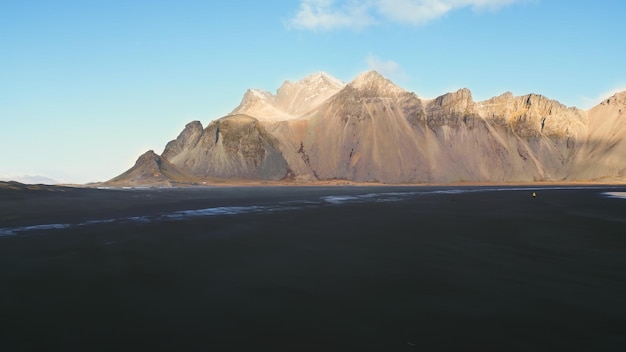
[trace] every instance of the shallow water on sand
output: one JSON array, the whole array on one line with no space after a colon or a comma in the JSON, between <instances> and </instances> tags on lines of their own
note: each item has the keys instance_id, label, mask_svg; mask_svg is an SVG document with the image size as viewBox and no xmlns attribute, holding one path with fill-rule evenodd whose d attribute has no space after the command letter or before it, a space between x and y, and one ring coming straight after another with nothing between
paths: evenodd
<instances>
[{"instance_id":1,"label":"shallow water on sand","mask_svg":"<svg viewBox=\"0 0 626 352\"><path fill-rule=\"evenodd\" d=\"M362 203L395 202L422 196L429 196L441 194L458 194L479 192L518 191L527 192L531 191L574 190L593 190L595 187L569 187L471 187L451 189L426 189L417 191L413 188L409 188L402 191L384 191L365 193L353 193L357 188L352 188L350 194L339 194L318 196L307 194L308 198L277 201L260 205L220 206L196 209L180 210L140 216L130 216L114 218L97 219L74 223L54 223L0 228L0 237L16 235L20 233L39 232L46 230L54 230L114 223L148 223L173 220L183 220L194 217L199 217L261 213L269 213L296 210L320 206ZM144 193L154 192L149 188L122 188L122 190ZM603 192L607 196L620 198L626 196L626 192ZM335 191L341 187L335 187L326 189ZM281 189L274 189L271 193L275 193ZM286 192L289 188L284 188L280 191ZM360 188L361 192L368 188ZM188 189L178 189L184 192ZM236 187L232 191L239 191Z\"/></svg>"},{"instance_id":2,"label":"shallow water on sand","mask_svg":"<svg viewBox=\"0 0 626 352\"><path fill-rule=\"evenodd\" d=\"M626 192L606 192L607 195L613 197L621 198L625 198L626 200Z\"/></svg>"}]
</instances>

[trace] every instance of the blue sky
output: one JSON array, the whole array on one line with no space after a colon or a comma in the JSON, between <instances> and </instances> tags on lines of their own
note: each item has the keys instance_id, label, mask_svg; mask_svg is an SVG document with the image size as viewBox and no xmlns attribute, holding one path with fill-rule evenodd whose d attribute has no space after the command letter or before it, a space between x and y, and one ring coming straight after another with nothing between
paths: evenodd
<instances>
[{"instance_id":1,"label":"blue sky","mask_svg":"<svg viewBox=\"0 0 626 352\"><path fill-rule=\"evenodd\" d=\"M363 71L374 68L402 87L428 99L464 87L470 88L476 102L509 91L516 95L539 93L573 107L589 108L618 90L626 90L626 33L624 1L472 0L327 0L257 1L144 0L70 1L0 0L0 146L0 176L42 175L69 182L105 181L130 168L138 156L151 148L160 154L168 141L176 137L188 121L199 120L205 125L235 109L247 88L259 88L273 92L286 80L297 80L321 70L347 82Z\"/></svg>"}]
</instances>

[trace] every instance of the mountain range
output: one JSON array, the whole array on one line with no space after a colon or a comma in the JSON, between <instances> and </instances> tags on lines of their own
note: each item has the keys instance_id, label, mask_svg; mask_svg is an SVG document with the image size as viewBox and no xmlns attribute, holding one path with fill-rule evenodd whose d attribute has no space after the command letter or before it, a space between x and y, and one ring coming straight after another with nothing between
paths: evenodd
<instances>
[{"instance_id":1,"label":"mountain range","mask_svg":"<svg viewBox=\"0 0 626 352\"><path fill-rule=\"evenodd\" d=\"M7 176L0 175L0 181L11 181L18 182L24 184L33 184L54 185L59 184L64 182L47 177L36 175Z\"/></svg>"},{"instance_id":2,"label":"mountain range","mask_svg":"<svg viewBox=\"0 0 626 352\"><path fill-rule=\"evenodd\" d=\"M176 139L169 142L160 156L150 151L141 156L131 169L106 183L113 186L198 184L223 180L269 180L291 182L307 182L342 180L354 182L405 183L577 181L626 181L626 92L618 93L585 111L536 94L516 96L508 92L484 101L474 101L470 90L465 88L430 99L424 99L398 86L375 71L367 71L347 84L324 73L316 73L296 82L285 81L275 94L257 89L248 90L237 107L228 115L212 121L205 127L198 121L189 122Z\"/></svg>"}]
</instances>

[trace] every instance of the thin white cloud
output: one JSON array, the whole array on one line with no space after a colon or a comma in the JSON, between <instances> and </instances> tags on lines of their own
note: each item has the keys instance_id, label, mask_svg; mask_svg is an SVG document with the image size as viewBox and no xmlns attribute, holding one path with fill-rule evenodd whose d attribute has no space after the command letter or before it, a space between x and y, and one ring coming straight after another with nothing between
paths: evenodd
<instances>
[{"instance_id":1,"label":"thin white cloud","mask_svg":"<svg viewBox=\"0 0 626 352\"><path fill-rule=\"evenodd\" d=\"M452 10L453 6L449 1L431 1L427 0L423 1L407 0L381 0L376 2L376 10L389 21L401 23L406 23L416 25L420 25L437 18Z\"/></svg>"},{"instance_id":2,"label":"thin white cloud","mask_svg":"<svg viewBox=\"0 0 626 352\"><path fill-rule=\"evenodd\" d=\"M301 0L299 10L287 23L288 27L298 29L319 30L327 30L343 28L360 29L381 22L388 22L413 25L422 25L441 17L451 11L469 7L476 11L485 10L496 10L504 6L526 0L338 0Z\"/></svg>"},{"instance_id":3,"label":"thin white cloud","mask_svg":"<svg viewBox=\"0 0 626 352\"><path fill-rule=\"evenodd\" d=\"M613 96L614 94L626 91L626 85L618 85L617 87L603 92L599 94L595 97L590 97L584 96L580 97L580 108L585 109L589 109L599 104L605 100Z\"/></svg>"},{"instance_id":4,"label":"thin white cloud","mask_svg":"<svg viewBox=\"0 0 626 352\"><path fill-rule=\"evenodd\" d=\"M369 1L348 1L322 0L302 0L298 11L295 16L288 20L286 24L290 28L316 30L316 29L327 30L339 28L352 28L356 29L366 27L374 23L374 19L370 15L368 10L370 6Z\"/></svg>"},{"instance_id":5,"label":"thin white cloud","mask_svg":"<svg viewBox=\"0 0 626 352\"><path fill-rule=\"evenodd\" d=\"M378 72L384 76L391 77L398 75L400 72L400 65L396 62L392 60L383 60L371 54L367 56L366 61L369 69L374 70Z\"/></svg>"}]
</instances>

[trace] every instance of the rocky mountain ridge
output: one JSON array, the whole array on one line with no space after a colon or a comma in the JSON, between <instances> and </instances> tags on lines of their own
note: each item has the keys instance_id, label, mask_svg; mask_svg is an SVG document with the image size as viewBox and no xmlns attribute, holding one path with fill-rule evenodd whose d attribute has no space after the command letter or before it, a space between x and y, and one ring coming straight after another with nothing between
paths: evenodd
<instances>
[{"instance_id":1,"label":"rocky mountain ridge","mask_svg":"<svg viewBox=\"0 0 626 352\"><path fill-rule=\"evenodd\" d=\"M263 121L277 121L297 118L320 104L335 94L345 86L345 83L323 72L320 72L310 75L299 81L295 82L285 81L277 91L275 95L263 90L255 89L249 89L245 94L240 104L232 111L230 115L236 115L240 114L252 116Z\"/></svg>"},{"instance_id":2,"label":"rocky mountain ridge","mask_svg":"<svg viewBox=\"0 0 626 352\"><path fill-rule=\"evenodd\" d=\"M175 166L196 177L240 178L249 179L279 179L285 177L288 171L288 165L277 148L278 141L262 127L258 119L245 115L231 115L214 121L204 129L198 120L189 124L176 140L168 143L163 154Z\"/></svg>"},{"instance_id":3,"label":"rocky mountain ridge","mask_svg":"<svg viewBox=\"0 0 626 352\"><path fill-rule=\"evenodd\" d=\"M423 99L401 88L375 71L368 71L346 84L323 73L313 74L297 82L286 82L273 94L257 90L249 90L232 114L213 121L205 128L197 121L189 123L176 139L168 143L161 157L190 179L223 178L302 181L343 180L359 182L406 183L449 182L508 182L626 180L626 92L615 95L587 111L565 106L559 102L537 94L518 96L508 93L483 101L475 102L469 89L464 88L432 99Z\"/></svg>"}]
</instances>

